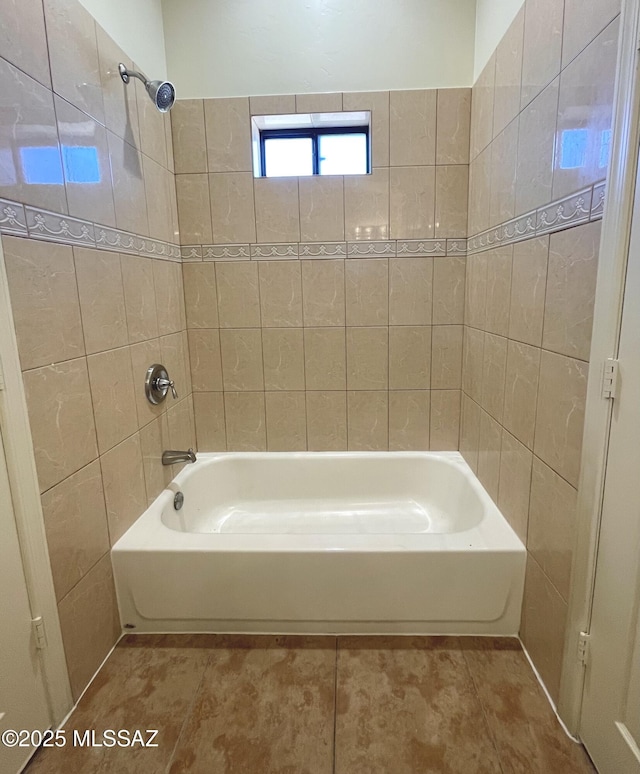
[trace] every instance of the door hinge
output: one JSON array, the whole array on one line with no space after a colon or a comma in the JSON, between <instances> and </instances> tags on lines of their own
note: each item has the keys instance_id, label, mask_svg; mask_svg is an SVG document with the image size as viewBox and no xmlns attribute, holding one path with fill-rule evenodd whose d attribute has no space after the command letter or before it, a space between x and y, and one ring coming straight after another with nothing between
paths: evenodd
<instances>
[{"instance_id":1,"label":"door hinge","mask_svg":"<svg viewBox=\"0 0 640 774\"><path fill-rule=\"evenodd\" d=\"M47 646L45 627L44 622L41 616L32 619L32 628L37 649L43 649Z\"/></svg>"},{"instance_id":2,"label":"door hinge","mask_svg":"<svg viewBox=\"0 0 640 774\"><path fill-rule=\"evenodd\" d=\"M578 643L577 654L578 662L585 667L588 664L590 651L590 643L591 635L584 632L580 632Z\"/></svg>"},{"instance_id":3,"label":"door hinge","mask_svg":"<svg viewBox=\"0 0 640 774\"><path fill-rule=\"evenodd\" d=\"M619 366L619 361L612 358L610 358L605 361L604 365L602 385L602 397L605 399L612 400L617 397Z\"/></svg>"}]
</instances>

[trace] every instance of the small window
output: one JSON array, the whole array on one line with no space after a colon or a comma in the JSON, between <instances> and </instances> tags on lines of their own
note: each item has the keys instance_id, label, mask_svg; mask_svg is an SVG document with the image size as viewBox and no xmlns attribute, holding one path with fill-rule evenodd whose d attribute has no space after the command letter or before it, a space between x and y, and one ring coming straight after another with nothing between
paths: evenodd
<instances>
[{"instance_id":1,"label":"small window","mask_svg":"<svg viewBox=\"0 0 640 774\"><path fill-rule=\"evenodd\" d=\"M370 112L362 113L342 113L281 116L258 116L253 119L254 175L265 177L327 175L362 175L370 173L370 137L369 130Z\"/></svg>"}]
</instances>

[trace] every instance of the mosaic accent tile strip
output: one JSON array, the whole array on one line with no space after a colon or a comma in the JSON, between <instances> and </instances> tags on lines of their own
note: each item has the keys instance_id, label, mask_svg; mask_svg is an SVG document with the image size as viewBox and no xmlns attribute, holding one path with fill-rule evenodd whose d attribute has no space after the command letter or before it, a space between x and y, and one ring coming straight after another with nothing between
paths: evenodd
<instances>
[{"instance_id":1,"label":"mosaic accent tile strip","mask_svg":"<svg viewBox=\"0 0 640 774\"><path fill-rule=\"evenodd\" d=\"M594 220L602 218L605 206L606 190L606 182L602 181L590 187L541 207L534 211L470 237L467 241L467 253L471 254L514 243L537 236L553 233Z\"/></svg>"}]
</instances>

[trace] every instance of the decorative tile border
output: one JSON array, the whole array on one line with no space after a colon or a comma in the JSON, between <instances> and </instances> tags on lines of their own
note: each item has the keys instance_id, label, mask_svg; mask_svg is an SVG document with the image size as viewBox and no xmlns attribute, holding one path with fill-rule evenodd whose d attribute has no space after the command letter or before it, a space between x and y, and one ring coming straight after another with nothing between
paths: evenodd
<instances>
[{"instance_id":1,"label":"decorative tile border","mask_svg":"<svg viewBox=\"0 0 640 774\"><path fill-rule=\"evenodd\" d=\"M389 257L423 257L457 255L466 256L467 238L451 239L396 240L374 241L275 243L267 243L236 245L187 245L181 247L182 260L186 262L208 261L267 260L293 260L345 258L349 260L358 259L371 259Z\"/></svg>"},{"instance_id":2,"label":"decorative tile border","mask_svg":"<svg viewBox=\"0 0 640 774\"><path fill-rule=\"evenodd\" d=\"M328 258L345 257L347 254L347 242L334 242L312 243L303 242L299 246L299 258Z\"/></svg>"},{"instance_id":3,"label":"decorative tile border","mask_svg":"<svg viewBox=\"0 0 640 774\"><path fill-rule=\"evenodd\" d=\"M467 251L467 239L446 239L446 255L465 255Z\"/></svg>"},{"instance_id":4,"label":"decorative tile border","mask_svg":"<svg viewBox=\"0 0 640 774\"><path fill-rule=\"evenodd\" d=\"M346 258L350 259L388 257L447 256L472 254L555 232L602 218L605 206L606 181L601 182L468 238L394 240L376 241L275 243L216 245L176 245L9 200L0 199L0 234L25 237L73 245L81 245L128 254L154 257L166 260L190 262L201 261L278 260Z\"/></svg>"},{"instance_id":5,"label":"decorative tile border","mask_svg":"<svg viewBox=\"0 0 640 774\"><path fill-rule=\"evenodd\" d=\"M513 243L526 240L535 236L536 226L536 212L532 211L509 221L503 224L502 238L505 243Z\"/></svg>"},{"instance_id":6,"label":"decorative tile border","mask_svg":"<svg viewBox=\"0 0 640 774\"><path fill-rule=\"evenodd\" d=\"M145 236L130 233L111 227L83 220L64 214L52 212L36 207L7 200L0 199L0 234L25 237L70 245L77 245L135 255L150 256L166 260L181 261L181 249L179 245L165 242Z\"/></svg>"},{"instance_id":7,"label":"decorative tile border","mask_svg":"<svg viewBox=\"0 0 640 774\"><path fill-rule=\"evenodd\" d=\"M395 256L397 250L395 241L366 241L347 242L347 253L348 257L366 257L370 258L375 257L391 257Z\"/></svg>"},{"instance_id":8,"label":"decorative tile border","mask_svg":"<svg viewBox=\"0 0 640 774\"><path fill-rule=\"evenodd\" d=\"M250 247L248 244L236 245L204 245L201 247L202 253L202 260L209 261L225 261L250 260Z\"/></svg>"},{"instance_id":9,"label":"decorative tile border","mask_svg":"<svg viewBox=\"0 0 640 774\"><path fill-rule=\"evenodd\" d=\"M408 256L446 256L447 240L445 239L438 240L434 239L426 239L422 240L403 240L397 242L397 257Z\"/></svg>"},{"instance_id":10,"label":"decorative tile border","mask_svg":"<svg viewBox=\"0 0 640 774\"><path fill-rule=\"evenodd\" d=\"M552 233L568 226L578 225L589 221L590 215L593 190L589 188L537 211L536 230L537 235Z\"/></svg>"},{"instance_id":11,"label":"decorative tile border","mask_svg":"<svg viewBox=\"0 0 640 774\"><path fill-rule=\"evenodd\" d=\"M185 262L202 261L202 245L188 245L180 247L180 252L181 260Z\"/></svg>"},{"instance_id":12,"label":"decorative tile border","mask_svg":"<svg viewBox=\"0 0 640 774\"><path fill-rule=\"evenodd\" d=\"M8 200L0 199L0 233L22 236L27 236L28 232L25 212L23 205Z\"/></svg>"},{"instance_id":13,"label":"decorative tile border","mask_svg":"<svg viewBox=\"0 0 640 774\"><path fill-rule=\"evenodd\" d=\"M478 252L483 250L487 250L500 245L501 243L500 228L483 232L475 236L468 239L467 248L467 253Z\"/></svg>"},{"instance_id":14,"label":"decorative tile border","mask_svg":"<svg viewBox=\"0 0 640 774\"><path fill-rule=\"evenodd\" d=\"M281 244L261 244L251 245L250 251L251 259L260 260L295 259L297 259L299 252L298 243L285 243Z\"/></svg>"},{"instance_id":15,"label":"decorative tile border","mask_svg":"<svg viewBox=\"0 0 640 774\"><path fill-rule=\"evenodd\" d=\"M467 253L472 254L511 244L531 238L552 233L602 218L605 204L606 190L606 182L602 181L571 195L555 201L534 211L470 237L467 241Z\"/></svg>"},{"instance_id":16,"label":"decorative tile border","mask_svg":"<svg viewBox=\"0 0 640 774\"><path fill-rule=\"evenodd\" d=\"M25 209L29 236L43 240L90 246L95 246L95 235L93 223L26 206Z\"/></svg>"},{"instance_id":17,"label":"decorative tile border","mask_svg":"<svg viewBox=\"0 0 640 774\"><path fill-rule=\"evenodd\" d=\"M124 253L137 254L137 251L135 243L136 235L110 228L98 226L95 231L96 247L107 250L116 251Z\"/></svg>"},{"instance_id":18,"label":"decorative tile border","mask_svg":"<svg viewBox=\"0 0 640 774\"><path fill-rule=\"evenodd\" d=\"M606 193L606 182L602 182L595 185L593 191L591 210L591 220L596 220L603 217Z\"/></svg>"}]
</instances>

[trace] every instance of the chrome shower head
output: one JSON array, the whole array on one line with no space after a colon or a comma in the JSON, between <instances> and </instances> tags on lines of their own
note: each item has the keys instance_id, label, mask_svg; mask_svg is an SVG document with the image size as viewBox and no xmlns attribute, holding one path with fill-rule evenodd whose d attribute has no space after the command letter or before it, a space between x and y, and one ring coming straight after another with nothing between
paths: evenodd
<instances>
[{"instance_id":1,"label":"chrome shower head","mask_svg":"<svg viewBox=\"0 0 640 774\"><path fill-rule=\"evenodd\" d=\"M131 77L135 77L141 80L144 84L147 92L158 110L163 113L168 112L172 107L176 99L175 88L171 82L158 80L150 81L141 73L133 70L128 70L124 64L120 63L118 67L121 78L125 84L129 83Z\"/></svg>"},{"instance_id":2,"label":"chrome shower head","mask_svg":"<svg viewBox=\"0 0 640 774\"><path fill-rule=\"evenodd\" d=\"M145 87L149 95L153 101L157 109L161 112L168 112L172 107L175 101L176 96L173 84L167 81L164 82L157 80L145 83Z\"/></svg>"}]
</instances>

